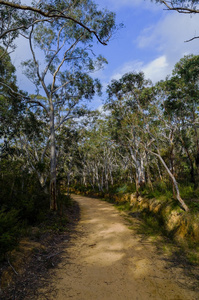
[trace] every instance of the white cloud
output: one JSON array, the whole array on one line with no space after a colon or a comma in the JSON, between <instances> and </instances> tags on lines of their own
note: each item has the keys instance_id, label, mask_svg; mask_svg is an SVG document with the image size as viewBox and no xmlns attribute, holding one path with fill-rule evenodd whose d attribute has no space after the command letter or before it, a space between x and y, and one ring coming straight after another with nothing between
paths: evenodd
<instances>
[{"instance_id":1,"label":"white cloud","mask_svg":"<svg viewBox=\"0 0 199 300\"><path fill-rule=\"evenodd\" d=\"M122 66L121 66L119 70L115 70L117 71L111 76L111 81L112 79L119 80L125 73L132 72L136 72L143 71L145 74L146 79L151 79L154 83L160 80L165 79L167 75L171 72L171 67L168 62L166 56L162 55L163 56L158 57L155 59L146 64L145 64L141 61L131 61L126 63Z\"/></svg>"},{"instance_id":2,"label":"white cloud","mask_svg":"<svg viewBox=\"0 0 199 300\"><path fill-rule=\"evenodd\" d=\"M155 24L150 27L144 29L137 41L137 46L142 49L151 49L155 50L163 55L167 56L169 63L174 63L178 61L185 53L190 54L190 53L197 54L198 52L198 42L197 40L187 43L185 41L195 36L199 35L199 29L198 25L199 21L199 16L197 15L191 17L187 15L179 14L175 12L171 13L171 11L164 19Z\"/></svg>"},{"instance_id":3,"label":"white cloud","mask_svg":"<svg viewBox=\"0 0 199 300\"><path fill-rule=\"evenodd\" d=\"M114 79L118 80L123 75L128 72L139 71L143 71L147 79L151 79L154 83L160 80L165 79L167 75L171 75L174 66L184 55L193 54L198 54L198 40L186 43L185 40L193 37L199 35L199 28L198 26L199 16L190 17L190 16L174 13L168 13L165 18L160 21L156 24L144 28L137 41L137 45L141 50L142 52L146 51L146 55L144 59L129 61L116 69L110 80ZM150 53L153 53L153 58L156 54L156 59L150 60Z\"/></svg>"},{"instance_id":4,"label":"white cloud","mask_svg":"<svg viewBox=\"0 0 199 300\"><path fill-rule=\"evenodd\" d=\"M154 83L158 81L163 79L163 81L166 77L171 71L169 64L168 64L166 56L165 57L164 55L157 58L146 65L142 67L142 71L144 72L147 79L151 79Z\"/></svg>"},{"instance_id":5,"label":"white cloud","mask_svg":"<svg viewBox=\"0 0 199 300\"><path fill-rule=\"evenodd\" d=\"M129 72L138 71L138 70L140 71L143 64L141 61L128 61L130 62L126 62L124 65L117 69L111 77L110 80L115 79L115 80L119 80L124 74Z\"/></svg>"}]
</instances>

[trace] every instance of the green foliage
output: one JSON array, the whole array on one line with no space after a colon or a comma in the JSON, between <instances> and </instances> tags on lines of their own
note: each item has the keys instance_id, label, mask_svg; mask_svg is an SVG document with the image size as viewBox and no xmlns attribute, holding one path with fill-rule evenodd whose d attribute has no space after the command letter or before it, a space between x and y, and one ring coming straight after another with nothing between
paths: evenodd
<instances>
[{"instance_id":1,"label":"green foliage","mask_svg":"<svg viewBox=\"0 0 199 300\"><path fill-rule=\"evenodd\" d=\"M183 198L188 199L194 198L196 195L194 187L194 185L192 184L186 185L184 184L179 186L181 195Z\"/></svg>"},{"instance_id":2,"label":"green foliage","mask_svg":"<svg viewBox=\"0 0 199 300\"><path fill-rule=\"evenodd\" d=\"M72 200L70 196L71 195L68 195L62 192L63 193L59 193L57 203L58 201L58 210L65 209L63 208L70 207L72 204Z\"/></svg>"},{"instance_id":3,"label":"green foliage","mask_svg":"<svg viewBox=\"0 0 199 300\"><path fill-rule=\"evenodd\" d=\"M155 236L163 233L163 227L161 225L160 221L153 215L148 214L148 212L144 212L142 213L142 217L144 221L144 222L141 223L140 227L138 232L141 233L145 234L149 236Z\"/></svg>"},{"instance_id":4,"label":"green foliage","mask_svg":"<svg viewBox=\"0 0 199 300\"><path fill-rule=\"evenodd\" d=\"M120 211L130 211L131 210L131 206L129 202L124 202L126 203L119 203L115 204L115 207Z\"/></svg>"},{"instance_id":5,"label":"green foliage","mask_svg":"<svg viewBox=\"0 0 199 300\"><path fill-rule=\"evenodd\" d=\"M191 209L191 211L195 212L199 212L199 202L197 202L193 200L192 200L189 205Z\"/></svg>"},{"instance_id":6,"label":"green foliage","mask_svg":"<svg viewBox=\"0 0 199 300\"><path fill-rule=\"evenodd\" d=\"M190 263L194 265L199 265L199 257L198 253L196 253L192 251L188 251L187 253L187 257Z\"/></svg>"},{"instance_id":7,"label":"green foliage","mask_svg":"<svg viewBox=\"0 0 199 300\"><path fill-rule=\"evenodd\" d=\"M121 194L123 194L127 192L127 185L126 184L122 186L117 188L116 191L116 193Z\"/></svg>"},{"instance_id":8,"label":"green foliage","mask_svg":"<svg viewBox=\"0 0 199 300\"><path fill-rule=\"evenodd\" d=\"M56 214L54 214L51 212L52 213L48 216L51 220L50 224L46 226L46 224L42 230L47 231L45 230L49 231L47 230L52 230L57 233L60 233L66 231L66 226L69 221L67 217L62 217L61 215L61 217Z\"/></svg>"},{"instance_id":9,"label":"green foliage","mask_svg":"<svg viewBox=\"0 0 199 300\"><path fill-rule=\"evenodd\" d=\"M1 169L0 184L0 200L1 198L0 207L0 246L1 260L6 252L12 250L17 243L20 236L24 233L27 226L34 226L44 220L49 208L49 195L44 192L39 183L34 173L30 173L27 169L24 168L23 161L19 160L12 160L9 156L5 159L1 159L0 164Z\"/></svg>"},{"instance_id":10,"label":"green foliage","mask_svg":"<svg viewBox=\"0 0 199 300\"><path fill-rule=\"evenodd\" d=\"M13 137L17 135L24 110L24 103L18 95L14 94L13 91L18 93L18 88L16 84L16 77L15 72L16 70L12 63L9 55L5 49L0 46L0 83L1 81L0 90L0 121L1 119L0 128L0 138L4 137L5 140ZM10 90L11 88L12 92Z\"/></svg>"},{"instance_id":11,"label":"green foliage","mask_svg":"<svg viewBox=\"0 0 199 300\"><path fill-rule=\"evenodd\" d=\"M118 184L110 188L110 192L112 192L116 194L120 194L123 195L121 194L133 193L137 190L136 189L134 182L133 184L127 183L129 184L125 183L124 185L120 185Z\"/></svg>"},{"instance_id":12,"label":"green foliage","mask_svg":"<svg viewBox=\"0 0 199 300\"><path fill-rule=\"evenodd\" d=\"M173 197L172 188L171 190L171 185L167 184L165 183L167 182L162 182L156 181L158 182L153 183L153 191L150 186L145 186L143 190L141 191L141 195L142 195L150 199L152 198L161 199L162 201L169 200Z\"/></svg>"},{"instance_id":13,"label":"green foliage","mask_svg":"<svg viewBox=\"0 0 199 300\"><path fill-rule=\"evenodd\" d=\"M1 208L0 211L0 260L4 259L4 254L9 251L13 249L16 246L20 232L19 215L18 217L19 214L17 210L12 208L8 211L7 211L3 208Z\"/></svg>"}]
</instances>

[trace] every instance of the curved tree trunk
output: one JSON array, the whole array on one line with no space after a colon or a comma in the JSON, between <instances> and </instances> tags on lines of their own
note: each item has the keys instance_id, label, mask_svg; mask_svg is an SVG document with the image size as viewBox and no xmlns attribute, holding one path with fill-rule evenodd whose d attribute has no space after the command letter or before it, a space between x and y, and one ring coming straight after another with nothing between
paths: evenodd
<instances>
[{"instance_id":1,"label":"curved tree trunk","mask_svg":"<svg viewBox=\"0 0 199 300\"><path fill-rule=\"evenodd\" d=\"M177 199L180 203L182 207L185 211L189 211L189 209L181 197L180 194L177 181L176 180L174 176L171 172L163 159L159 153L156 153L152 151L149 151L153 154L158 157L165 168L170 177L172 181L176 191L176 195Z\"/></svg>"}]
</instances>

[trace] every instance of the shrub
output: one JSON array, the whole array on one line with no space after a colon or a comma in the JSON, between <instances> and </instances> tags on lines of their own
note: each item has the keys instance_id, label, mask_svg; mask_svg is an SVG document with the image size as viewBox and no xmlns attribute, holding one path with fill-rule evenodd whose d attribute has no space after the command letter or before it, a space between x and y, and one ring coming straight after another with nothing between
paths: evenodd
<instances>
[{"instance_id":1,"label":"shrub","mask_svg":"<svg viewBox=\"0 0 199 300\"><path fill-rule=\"evenodd\" d=\"M20 225L18 222L18 211L14 209L11 210L7 212L5 209L1 209L0 212L0 260L2 260L3 259L6 252L11 250L16 246L20 232Z\"/></svg>"}]
</instances>

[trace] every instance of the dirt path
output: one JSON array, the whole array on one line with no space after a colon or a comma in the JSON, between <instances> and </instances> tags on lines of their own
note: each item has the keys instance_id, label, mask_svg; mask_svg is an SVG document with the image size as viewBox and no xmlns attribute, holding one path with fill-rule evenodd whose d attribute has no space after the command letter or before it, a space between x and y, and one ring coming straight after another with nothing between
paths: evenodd
<instances>
[{"instance_id":1,"label":"dirt path","mask_svg":"<svg viewBox=\"0 0 199 300\"><path fill-rule=\"evenodd\" d=\"M164 255L158 255L156 246L148 241L143 239L132 230L128 228L128 224L120 214L111 204L95 199L79 196L72 196L79 203L81 210L81 219L78 225L77 231L72 238L70 242L65 241L66 247L66 252L64 252L62 262L52 278L52 283L56 290L56 295L49 299L64 300L68 299L79 300L146 300L150 299L159 300L165 299L172 300L199 300L199 294L187 287L187 280L181 268L168 268L168 263ZM192 282L194 286L197 282Z\"/></svg>"}]
</instances>

